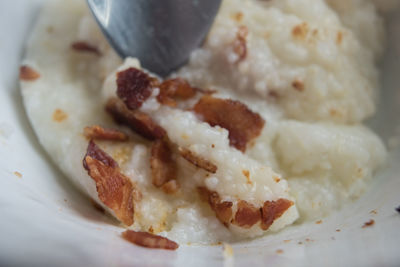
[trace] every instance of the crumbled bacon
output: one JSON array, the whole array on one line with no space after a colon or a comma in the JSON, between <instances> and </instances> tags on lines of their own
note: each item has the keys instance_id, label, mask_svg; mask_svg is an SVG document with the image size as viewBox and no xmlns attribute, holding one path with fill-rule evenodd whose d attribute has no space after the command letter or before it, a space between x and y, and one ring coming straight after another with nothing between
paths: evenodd
<instances>
[{"instance_id":1,"label":"crumbled bacon","mask_svg":"<svg viewBox=\"0 0 400 267\"><path fill-rule=\"evenodd\" d=\"M253 205L245 201L241 200L237 203L237 210L233 223L234 224L240 227L245 228L250 228L261 220L261 213L259 208L257 208Z\"/></svg>"},{"instance_id":2,"label":"crumbled bacon","mask_svg":"<svg viewBox=\"0 0 400 267\"><path fill-rule=\"evenodd\" d=\"M215 98L206 94L200 100L193 109L200 117L204 121L208 123L212 126L216 126L217 125L228 130L229 134L230 145L244 152L246 149L246 144L253 139L260 135L260 134L265 122L260 115L251 111L247 106L240 102L227 99L223 99Z\"/></svg>"},{"instance_id":3,"label":"crumbled bacon","mask_svg":"<svg viewBox=\"0 0 400 267\"><path fill-rule=\"evenodd\" d=\"M72 49L81 52L85 52L92 53L97 55L101 55L101 54L97 47L94 46L84 41L77 41L73 43L72 42L71 47Z\"/></svg>"},{"instance_id":4,"label":"crumbled bacon","mask_svg":"<svg viewBox=\"0 0 400 267\"><path fill-rule=\"evenodd\" d=\"M20 80L27 81L33 81L39 78L40 76L40 74L35 70L31 67L27 65L22 65L20 68L20 72L19 76Z\"/></svg>"},{"instance_id":5,"label":"crumbled bacon","mask_svg":"<svg viewBox=\"0 0 400 267\"><path fill-rule=\"evenodd\" d=\"M192 97L196 94L196 89L191 87L189 83L185 80L181 78L172 79L166 80L159 85L160 91L158 97L157 95L157 100L161 103L172 107L176 107L176 100L179 99L186 100Z\"/></svg>"},{"instance_id":6,"label":"crumbled bacon","mask_svg":"<svg viewBox=\"0 0 400 267\"><path fill-rule=\"evenodd\" d=\"M130 230L126 230L126 231L122 233L123 238L132 243L143 247L159 249L176 250L179 246L177 243L164 237L145 232L138 232Z\"/></svg>"},{"instance_id":7,"label":"crumbled bacon","mask_svg":"<svg viewBox=\"0 0 400 267\"><path fill-rule=\"evenodd\" d=\"M166 131L152 120L151 117L144 113L137 110L135 111L128 109L124 103L120 100L116 98L111 98L106 105L106 109L113 117L116 122L129 126L135 132L145 138L149 140L154 140L163 138L166 135Z\"/></svg>"},{"instance_id":8,"label":"crumbled bacon","mask_svg":"<svg viewBox=\"0 0 400 267\"><path fill-rule=\"evenodd\" d=\"M217 166L211 162L207 160L202 158L195 154L191 151L187 149L181 148L179 148L180 155L189 162L196 166L205 170L212 173L216 173L217 170Z\"/></svg>"},{"instance_id":9,"label":"crumbled bacon","mask_svg":"<svg viewBox=\"0 0 400 267\"><path fill-rule=\"evenodd\" d=\"M154 86L159 85L155 78L150 77L149 75L142 71L138 69L132 67L117 73L117 94L120 99L124 102L129 109L134 110L140 108L145 101L151 96Z\"/></svg>"},{"instance_id":10,"label":"crumbled bacon","mask_svg":"<svg viewBox=\"0 0 400 267\"><path fill-rule=\"evenodd\" d=\"M233 203L228 201L221 201L220 197L217 192L212 192L207 189L208 188L202 187L198 187L198 191L200 195L203 200L208 202L212 210L216 213L216 217L224 224L226 225L231 221L232 215L232 209Z\"/></svg>"},{"instance_id":11,"label":"crumbled bacon","mask_svg":"<svg viewBox=\"0 0 400 267\"><path fill-rule=\"evenodd\" d=\"M247 54L247 43L246 39L248 34L248 29L247 27L242 25L242 26L239 27L237 31L236 37L233 43L233 49L234 53L238 56L236 63L238 63L242 61L246 58Z\"/></svg>"},{"instance_id":12,"label":"crumbled bacon","mask_svg":"<svg viewBox=\"0 0 400 267\"><path fill-rule=\"evenodd\" d=\"M88 171L89 176L95 181L99 199L108 207L113 210L116 216L120 221L129 226L133 224L133 216L134 212L133 197L135 189L129 178L121 173L117 163L105 152L98 147L93 141L90 141L88 146L87 153L84 158L83 163L84 168Z\"/></svg>"},{"instance_id":13,"label":"crumbled bacon","mask_svg":"<svg viewBox=\"0 0 400 267\"><path fill-rule=\"evenodd\" d=\"M152 146L151 150L151 154L150 163L152 174L152 183L157 187L162 187L166 193L175 193L178 189L178 184L176 183L177 173L177 166L175 161L173 157L172 151L168 142L168 141L159 139L155 141Z\"/></svg>"},{"instance_id":14,"label":"crumbled bacon","mask_svg":"<svg viewBox=\"0 0 400 267\"><path fill-rule=\"evenodd\" d=\"M285 211L291 207L294 203L290 200L284 199L281 198L276 201L265 201L263 206L261 210L262 215L261 222L261 227L263 230L267 230L272 224L275 220L281 217Z\"/></svg>"},{"instance_id":15,"label":"crumbled bacon","mask_svg":"<svg viewBox=\"0 0 400 267\"><path fill-rule=\"evenodd\" d=\"M105 128L98 125L92 125L94 126L86 127L84 129L84 135L89 139L111 140L120 141L124 141L128 140L128 136L124 133L116 129Z\"/></svg>"},{"instance_id":16,"label":"crumbled bacon","mask_svg":"<svg viewBox=\"0 0 400 267\"><path fill-rule=\"evenodd\" d=\"M370 221L363 223L365 224L361 227L364 228L369 227L374 225L375 223L375 222L372 218Z\"/></svg>"}]
</instances>

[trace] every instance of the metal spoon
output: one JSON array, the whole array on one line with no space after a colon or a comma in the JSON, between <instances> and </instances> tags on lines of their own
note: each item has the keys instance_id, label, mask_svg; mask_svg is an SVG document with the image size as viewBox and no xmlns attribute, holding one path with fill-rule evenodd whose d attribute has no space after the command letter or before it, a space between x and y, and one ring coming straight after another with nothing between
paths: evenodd
<instances>
[{"instance_id":1,"label":"metal spoon","mask_svg":"<svg viewBox=\"0 0 400 267\"><path fill-rule=\"evenodd\" d=\"M145 68L164 77L184 64L188 59L191 52L202 44L213 22L222 0L87 0L90 8L108 41L121 57L137 57Z\"/></svg>"}]
</instances>

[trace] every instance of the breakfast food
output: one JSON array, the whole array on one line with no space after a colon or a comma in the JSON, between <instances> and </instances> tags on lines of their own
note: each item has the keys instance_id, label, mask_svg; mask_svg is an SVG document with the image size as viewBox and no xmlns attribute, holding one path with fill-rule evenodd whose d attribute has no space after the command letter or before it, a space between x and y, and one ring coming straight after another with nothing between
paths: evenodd
<instances>
[{"instance_id":1,"label":"breakfast food","mask_svg":"<svg viewBox=\"0 0 400 267\"><path fill-rule=\"evenodd\" d=\"M141 67L138 59L128 58L122 61L109 46L86 8L84 1L73 0L67 6L56 0L47 4L29 41L20 76L22 93L27 114L40 141L52 159L74 183L120 221L129 231L123 236L133 242L175 248L174 242L142 232L160 235L182 243L190 242L209 243L247 239L277 231L295 222L320 219L361 195L376 171L385 162L386 152L380 139L361 122L374 113L378 87L378 72L375 65L383 50L384 35L383 24L372 1L276 0L224 0L220 11L204 45L193 53L188 64L164 80ZM363 24L367 19L371 22L366 33ZM343 9L343 5L351 2L353 9Z\"/></svg>"}]
</instances>

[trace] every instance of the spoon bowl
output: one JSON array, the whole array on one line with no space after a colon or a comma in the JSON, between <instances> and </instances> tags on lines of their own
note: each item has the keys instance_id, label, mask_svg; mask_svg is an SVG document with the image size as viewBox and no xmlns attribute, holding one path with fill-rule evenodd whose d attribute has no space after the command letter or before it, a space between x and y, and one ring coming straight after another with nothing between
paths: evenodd
<instances>
[{"instance_id":1,"label":"spoon bowl","mask_svg":"<svg viewBox=\"0 0 400 267\"><path fill-rule=\"evenodd\" d=\"M139 59L143 67L163 77L169 74L187 62L191 52L202 44L212 24L220 6L222 0L120 0L116 1L110 0L88 0L89 6L100 27L111 45L122 58L129 57L135 57Z\"/></svg>"}]
</instances>

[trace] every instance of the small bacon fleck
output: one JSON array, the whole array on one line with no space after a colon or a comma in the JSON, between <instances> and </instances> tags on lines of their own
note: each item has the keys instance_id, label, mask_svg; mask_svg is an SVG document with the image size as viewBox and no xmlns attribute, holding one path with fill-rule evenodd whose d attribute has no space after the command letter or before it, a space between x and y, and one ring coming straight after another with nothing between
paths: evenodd
<instances>
[{"instance_id":1,"label":"small bacon fleck","mask_svg":"<svg viewBox=\"0 0 400 267\"><path fill-rule=\"evenodd\" d=\"M245 201L241 200L240 200L237 205L237 210L233 223L234 224L240 227L245 228L250 228L261 220L261 213L260 209Z\"/></svg>"},{"instance_id":2,"label":"small bacon fleck","mask_svg":"<svg viewBox=\"0 0 400 267\"><path fill-rule=\"evenodd\" d=\"M27 65L22 65L20 68L20 72L19 76L20 80L27 81L33 81L37 80L40 76L40 74L35 70L31 67Z\"/></svg>"},{"instance_id":3,"label":"small bacon fleck","mask_svg":"<svg viewBox=\"0 0 400 267\"><path fill-rule=\"evenodd\" d=\"M175 161L173 157L172 151L169 144L167 140L156 140L153 144L151 150L151 154L150 163L152 175L152 183L157 187L162 187L166 193L174 193L178 190L178 185L175 181L175 183L169 183L170 181L176 180L177 176L177 166Z\"/></svg>"},{"instance_id":4,"label":"small bacon fleck","mask_svg":"<svg viewBox=\"0 0 400 267\"><path fill-rule=\"evenodd\" d=\"M145 232L138 232L130 230L126 230L126 231L122 233L122 237L128 241L139 246L150 248L159 249L176 250L179 246L177 243L164 237Z\"/></svg>"},{"instance_id":5,"label":"small bacon fleck","mask_svg":"<svg viewBox=\"0 0 400 267\"><path fill-rule=\"evenodd\" d=\"M125 103L128 109L134 110L140 108L145 101L151 96L154 86L156 86L157 81L144 72L138 69L132 67L117 73L117 94L120 99Z\"/></svg>"},{"instance_id":6,"label":"small bacon fleck","mask_svg":"<svg viewBox=\"0 0 400 267\"><path fill-rule=\"evenodd\" d=\"M160 126L153 121L150 116L142 112L138 111L129 110L124 103L120 100L116 98L111 98L106 105L106 111L110 113L113 117L116 122L126 125L138 134L144 138L151 140L161 139L166 135L166 131Z\"/></svg>"},{"instance_id":7,"label":"small bacon fleck","mask_svg":"<svg viewBox=\"0 0 400 267\"><path fill-rule=\"evenodd\" d=\"M196 89L191 87L189 83L185 80L181 78L176 78L174 79L165 80L165 81L161 83L160 87L160 92L158 96L157 95L157 100L161 103L175 108L177 104L176 101L178 99L186 100L196 95Z\"/></svg>"},{"instance_id":8,"label":"small bacon fleck","mask_svg":"<svg viewBox=\"0 0 400 267\"><path fill-rule=\"evenodd\" d=\"M276 201L265 201L263 206L261 210L262 215L261 220L261 227L263 230L267 230L273 223L276 219L280 218L286 210L290 208L294 203L290 200L284 199L281 198Z\"/></svg>"},{"instance_id":9,"label":"small bacon fleck","mask_svg":"<svg viewBox=\"0 0 400 267\"><path fill-rule=\"evenodd\" d=\"M217 192L212 192L207 189L208 188L202 187L198 187L198 191L200 195L200 196L203 200L208 202L212 210L216 213L216 217L225 225L226 225L231 221L232 215L232 209L233 203L228 201L224 201L222 202Z\"/></svg>"},{"instance_id":10,"label":"small bacon fleck","mask_svg":"<svg viewBox=\"0 0 400 267\"><path fill-rule=\"evenodd\" d=\"M98 125L92 125L94 126L86 127L84 129L84 135L89 139L109 140L120 141L124 141L128 140L128 136L124 133L116 129L105 128Z\"/></svg>"},{"instance_id":11,"label":"small bacon fleck","mask_svg":"<svg viewBox=\"0 0 400 267\"><path fill-rule=\"evenodd\" d=\"M246 58L247 54L247 43L246 39L248 34L248 29L247 27L242 25L242 26L239 27L237 32L236 37L233 43L233 49L234 53L238 56L236 63L238 63L242 61Z\"/></svg>"},{"instance_id":12,"label":"small bacon fleck","mask_svg":"<svg viewBox=\"0 0 400 267\"><path fill-rule=\"evenodd\" d=\"M217 166L211 162L207 160L202 158L191 151L187 149L181 148L179 148L180 155L189 162L196 166L196 167L201 168L207 171L212 173L216 173L217 169Z\"/></svg>"},{"instance_id":13,"label":"small bacon fleck","mask_svg":"<svg viewBox=\"0 0 400 267\"><path fill-rule=\"evenodd\" d=\"M84 52L91 53L98 55L102 55L101 54L97 47L94 46L84 41L76 41L71 44L71 48L76 51L80 52Z\"/></svg>"},{"instance_id":14,"label":"small bacon fleck","mask_svg":"<svg viewBox=\"0 0 400 267\"><path fill-rule=\"evenodd\" d=\"M216 126L217 125L228 130L229 134L230 145L243 152L246 150L246 146L248 142L260 135L265 122L260 115L251 111L247 106L240 102L227 99L223 99L215 98L205 94L194 107L193 109L199 116L202 120L208 123L212 126Z\"/></svg>"},{"instance_id":15,"label":"small bacon fleck","mask_svg":"<svg viewBox=\"0 0 400 267\"><path fill-rule=\"evenodd\" d=\"M372 219L369 221L364 223L364 226L363 224L362 228L366 228L374 225L375 223L376 222Z\"/></svg>"},{"instance_id":16,"label":"small bacon fleck","mask_svg":"<svg viewBox=\"0 0 400 267\"><path fill-rule=\"evenodd\" d=\"M117 218L126 225L133 225L133 219L134 210L133 201L133 195L136 190L128 177L127 177L121 173L117 163L105 152L98 147L93 141L90 141L88 146L87 153L84 158L83 163L84 168L88 171L89 176L95 181L99 199L108 207L113 210Z\"/></svg>"}]
</instances>

